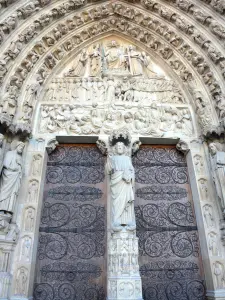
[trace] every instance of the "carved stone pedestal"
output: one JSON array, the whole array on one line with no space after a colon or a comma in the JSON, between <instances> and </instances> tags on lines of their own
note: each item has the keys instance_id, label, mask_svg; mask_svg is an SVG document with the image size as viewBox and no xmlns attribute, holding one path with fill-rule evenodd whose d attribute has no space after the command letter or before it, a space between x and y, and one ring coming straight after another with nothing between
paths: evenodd
<instances>
[{"instance_id":1,"label":"carved stone pedestal","mask_svg":"<svg viewBox=\"0 0 225 300\"><path fill-rule=\"evenodd\" d=\"M142 300L142 288L141 279L139 271L138 258L138 239L136 236L135 232L128 232L125 228L121 230L123 231L113 233L109 240L108 261L108 300L123 300L127 299L134 300Z\"/></svg>"},{"instance_id":2,"label":"carved stone pedestal","mask_svg":"<svg viewBox=\"0 0 225 300\"><path fill-rule=\"evenodd\" d=\"M12 258L13 253L15 249L17 237L19 232L18 226L15 224L11 224L12 214L9 212L0 210L0 215L0 268L0 299L4 300L8 299L9 293L9 288L11 284L12 276L10 272L10 262Z\"/></svg>"},{"instance_id":3,"label":"carved stone pedestal","mask_svg":"<svg viewBox=\"0 0 225 300\"><path fill-rule=\"evenodd\" d=\"M225 289L218 289L220 290L209 291L209 290L206 292L207 300L225 300Z\"/></svg>"}]
</instances>

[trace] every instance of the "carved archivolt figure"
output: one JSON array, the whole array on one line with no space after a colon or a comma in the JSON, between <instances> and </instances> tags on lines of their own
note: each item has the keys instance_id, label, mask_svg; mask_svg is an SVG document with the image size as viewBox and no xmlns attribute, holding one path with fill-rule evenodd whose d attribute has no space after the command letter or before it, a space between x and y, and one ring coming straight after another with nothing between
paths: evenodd
<instances>
[{"instance_id":1,"label":"carved archivolt figure","mask_svg":"<svg viewBox=\"0 0 225 300\"><path fill-rule=\"evenodd\" d=\"M131 161L131 157L127 154L128 150L123 142L117 142L113 150L113 154L108 154L107 169L108 173L110 176L111 198L112 204L112 226L114 230L119 230L123 228L120 226L126 226L131 229L135 229L134 201L134 193L133 189L134 183L134 169Z\"/></svg>"},{"instance_id":2,"label":"carved archivolt figure","mask_svg":"<svg viewBox=\"0 0 225 300\"><path fill-rule=\"evenodd\" d=\"M13 212L14 210L15 203L21 183L22 173L22 153L25 145L21 142L18 142L18 143L15 150L9 151L6 154L3 163L3 169L1 174L0 183L0 209L3 210Z\"/></svg>"}]
</instances>

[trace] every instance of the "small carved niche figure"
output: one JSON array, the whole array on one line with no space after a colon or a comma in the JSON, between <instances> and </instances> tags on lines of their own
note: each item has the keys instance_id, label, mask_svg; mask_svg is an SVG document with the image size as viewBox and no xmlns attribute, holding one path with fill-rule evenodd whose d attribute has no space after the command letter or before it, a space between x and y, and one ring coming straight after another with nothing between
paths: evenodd
<instances>
[{"instance_id":1,"label":"small carved niche figure","mask_svg":"<svg viewBox=\"0 0 225 300\"><path fill-rule=\"evenodd\" d=\"M210 254L213 256L218 256L219 252L217 245L217 234L213 232L210 232L208 235L208 243Z\"/></svg>"},{"instance_id":2,"label":"small carved niche figure","mask_svg":"<svg viewBox=\"0 0 225 300\"><path fill-rule=\"evenodd\" d=\"M203 160L201 155L197 154L194 156L194 162L196 169L197 173L200 174L203 172Z\"/></svg>"},{"instance_id":3,"label":"small carved niche figure","mask_svg":"<svg viewBox=\"0 0 225 300\"><path fill-rule=\"evenodd\" d=\"M25 231L29 231L29 232L33 231L34 227L34 224L35 212L34 208L30 207L28 207L25 212L25 222L24 227Z\"/></svg>"},{"instance_id":4,"label":"small carved niche figure","mask_svg":"<svg viewBox=\"0 0 225 300\"><path fill-rule=\"evenodd\" d=\"M22 241L21 257L21 259L26 261L30 261L31 247L32 242L31 237L27 236L25 236Z\"/></svg>"},{"instance_id":5,"label":"small carved niche figure","mask_svg":"<svg viewBox=\"0 0 225 300\"><path fill-rule=\"evenodd\" d=\"M224 274L224 267L221 263L216 261L213 265L214 267L214 273L215 277L216 289L223 288L224 286L225 281Z\"/></svg>"},{"instance_id":6,"label":"small carved niche figure","mask_svg":"<svg viewBox=\"0 0 225 300\"><path fill-rule=\"evenodd\" d=\"M201 200L203 200L204 201L208 199L209 195L208 187L207 184L207 180L204 178L200 178L198 182L199 182L200 193L201 195Z\"/></svg>"},{"instance_id":7,"label":"small carved niche figure","mask_svg":"<svg viewBox=\"0 0 225 300\"><path fill-rule=\"evenodd\" d=\"M214 224L214 219L213 215L212 208L211 206L207 204L207 205L204 206L203 211L205 221L208 228L213 227L215 223Z\"/></svg>"},{"instance_id":8,"label":"small carved niche figure","mask_svg":"<svg viewBox=\"0 0 225 300\"><path fill-rule=\"evenodd\" d=\"M31 182L30 180L28 192L27 202L36 202L37 200L38 192L38 188L39 184L37 180L32 180Z\"/></svg>"},{"instance_id":9,"label":"small carved niche figure","mask_svg":"<svg viewBox=\"0 0 225 300\"><path fill-rule=\"evenodd\" d=\"M34 176L39 176L40 174L41 163L42 157L40 154L37 154L33 156L31 171L31 174Z\"/></svg>"},{"instance_id":10,"label":"small carved niche figure","mask_svg":"<svg viewBox=\"0 0 225 300\"><path fill-rule=\"evenodd\" d=\"M16 146L15 150L8 151L5 156L3 163L3 167L0 180L0 210L6 210L4 211L14 212L14 207L21 183L22 173L22 155L25 144L21 142L18 142Z\"/></svg>"},{"instance_id":11,"label":"small carved niche figure","mask_svg":"<svg viewBox=\"0 0 225 300\"><path fill-rule=\"evenodd\" d=\"M27 287L28 272L26 268L22 267L17 271L16 281L15 294L18 295L26 295Z\"/></svg>"}]
</instances>

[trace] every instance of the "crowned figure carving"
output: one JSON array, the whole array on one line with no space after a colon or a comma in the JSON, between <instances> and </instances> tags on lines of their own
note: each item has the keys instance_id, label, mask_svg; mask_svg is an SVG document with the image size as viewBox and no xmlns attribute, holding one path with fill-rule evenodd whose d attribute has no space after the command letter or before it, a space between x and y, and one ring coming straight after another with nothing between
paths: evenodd
<instances>
[{"instance_id":1,"label":"crowned figure carving","mask_svg":"<svg viewBox=\"0 0 225 300\"><path fill-rule=\"evenodd\" d=\"M97 144L102 153L107 155L106 170L108 176L110 188L110 195L108 199L110 210L110 226L111 232L109 236L108 261L108 300L122 300L126 299L135 300L142 300L142 285L139 271L138 256L138 239L136 236L136 227L134 207L135 195L134 191L135 173L132 163L131 156L139 149L140 143L139 139L132 139L128 129L125 127L117 130L113 130L109 136L108 141L99 139Z\"/></svg>"},{"instance_id":2,"label":"crowned figure carving","mask_svg":"<svg viewBox=\"0 0 225 300\"><path fill-rule=\"evenodd\" d=\"M112 226L113 230L117 231L122 230L123 227L130 230L134 230L136 227L135 223L134 206L134 183L135 177L134 170L131 159L131 138L129 132L117 132L113 131L109 139L110 143L110 149L108 153L107 164L106 168L110 178L111 204L112 202Z\"/></svg>"}]
</instances>

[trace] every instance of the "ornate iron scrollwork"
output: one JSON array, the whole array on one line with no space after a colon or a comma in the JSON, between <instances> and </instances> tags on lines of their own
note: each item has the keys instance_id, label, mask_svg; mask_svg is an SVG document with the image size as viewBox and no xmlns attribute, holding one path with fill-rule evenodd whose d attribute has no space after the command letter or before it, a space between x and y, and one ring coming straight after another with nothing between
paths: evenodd
<instances>
[{"instance_id":1,"label":"ornate iron scrollwork","mask_svg":"<svg viewBox=\"0 0 225 300\"><path fill-rule=\"evenodd\" d=\"M55 151L50 154L47 169L43 208L41 218L39 242L38 248L36 278L34 293L34 300L105 300L105 279L103 267L106 244L105 236L106 238L105 229L106 221L104 185L104 158L97 148L93 146L75 147L58 147Z\"/></svg>"},{"instance_id":2,"label":"ornate iron scrollwork","mask_svg":"<svg viewBox=\"0 0 225 300\"><path fill-rule=\"evenodd\" d=\"M184 155L173 148L146 147L141 148L139 152L133 157L133 164L135 168L136 176L136 194L135 209L137 228L137 235L139 239L139 260L143 286L143 296L145 300L201 300L205 299L205 290L204 283L200 269L200 254L197 227L193 212L193 208L188 189L188 175L186 163Z\"/></svg>"}]
</instances>

